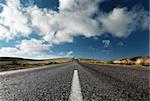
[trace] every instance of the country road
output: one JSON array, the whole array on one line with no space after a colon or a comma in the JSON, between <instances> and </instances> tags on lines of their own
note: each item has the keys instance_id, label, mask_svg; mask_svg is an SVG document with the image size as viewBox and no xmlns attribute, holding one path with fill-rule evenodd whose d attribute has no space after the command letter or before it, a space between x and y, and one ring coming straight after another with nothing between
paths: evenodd
<instances>
[{"instance_id":1,"label":"country road","mask_svg":"<svg viewBox=\"0 0 150 101\"><path fill-rule=\"evenodd\" d=\"M140 69L136 69L125 67L114 66L106 65L97 65L75 62L69 62L71 63L60 64L52 66L40 67L42 68L34 69L26 69L7 72L1 72L0 75L0 101L149 101L149 70L145 68Z\"/></svg>"}]
</instances>

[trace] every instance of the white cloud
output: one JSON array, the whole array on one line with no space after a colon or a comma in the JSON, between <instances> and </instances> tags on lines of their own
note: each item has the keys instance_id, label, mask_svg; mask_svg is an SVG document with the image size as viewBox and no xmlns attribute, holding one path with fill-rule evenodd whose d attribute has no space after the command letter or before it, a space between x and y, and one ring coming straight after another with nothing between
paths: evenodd
<instances>
[{"instance_id":1,"label":"white cloud","mask_svg":"<svg viewBox=\"0 0 150 101\"><path fill-rule=\"evenodd\" d=\"M149 18L149 12L145 11L144 9L139 7L138 9L138 7L134 7L132 13L133 14L135 15L135 19L134 20L136 27L137 25L137 30L139 28L145 30L145 29L149 29L149 23L150 25Z\"/></svg>"},{"instance_id":2,"label":"white cloud","mask_svg":"<svg viewBox=\"0 0 150 101\"><path fill-rule=\"evenodd\" d=\"M117 37L127 37L129 33L130 34L132 30L133 32L133 30L132 26L131 26L133 22L133 18L126 10L126 8L114 8L116 9L112 9L114 10L109 14L100 18L100 19L103 24L103 26L107 29L105 30L109 32L113 35Z\"/></svg>"},{"instance_id":3,"label":"white cloud","mask_svg":"<svg viewBox=\"0 0 150 101\"><path fill-rule=\"evenodd\" d=\"M4 37L0 37L0 39L12 39L17 35L23 36L25 37L29 35L32 31L33 30L29 27L28 23L28 19L25 13L23 13L23 8L20 7L20 3L19 0L8 0L6 3L6 5L3 5L3 10L0 14L0 26L1 28L4 26L8 29L4 29L4 32L5 31L6 32L0 33L0 36L4 35L2 36ZM2 31L3 29L1 29Z\"/></svg>"},{"instance_id":4,"label":"white cloud","mask_svg":"<svg viewBox=\"0 0 150 101\"><path fill-rule=\"evenodd\" d=\"M147 21L148 17L147 12L143 10L143 11L136 12L132 10L133 11L128 11L127 8L114 8L113 11L108 14L99 13L102 14L98 16L99 20L91 18L91 16L99 11L98 6L98 2L102 2L104 0L59 0L59 12L48 9L44 8L45 9L39 8L35 5L29 5L28 7L24 7L21 5L19 0L10 0L5 2L8 5L3 5L3 10L0 14L0 30L4 30L0 34L0 36L4 35L0 39L5 39L10 40L19 35L22 36L26 37L30 35L33 31L37 33L39 35L46 41L47 41L52 44L58 44L68 42L73 42L74 37L80 36L82 35L86 37L96 36L104 34L106 32L108 32L114 36L119 37L127 37L131 32L135 30L136 26L141 22L140 24L144 26L142 27L146 29L149 24ZM141 17L144 20L140 20ZM142 13L140 12L144 12L144 14ZM7 34L2 34L5 33Z\"/></svg>"},{"instance_id":5,"label":"white cloud","mask_svg":"<svg viewBox=\"0 0 150 101\"><path fill-rule=\"evenodd\" d=\"M35 55L31 53L27 54L24 54L24 51L19 49L15 47L16 48L10 47L2 47L4 48L0 48L0 57L19 57L24 58L39 59L47 59L54 58L58 58L62 57L58 55L53 55L42 52L38 54Z\"/></svg>"},{"instance_id":6,"label":"white cloud","mask_svg":"<svg viewBox=\"0 0 150 101\"><path fill-rule=\"evenodd\" d=\"M72 51L69 51L65 52L59 52L58 55L60 57L73 57L73 53L75 52Z\"/></svg>"},{"instance_id":7,"label":"white cloud","mask_svg":"<svg viewBox=\"0 0 150 101\"><path fill-rule=\"evenodd\" d=\"M31 6L27 8L27 11L31 18L30 17L31 21L31 22L33 29L34 30L39 34L43 36L43 40L44 39L47 41L52 41L52 39L54 35L55 31L55 26L57 25L53 26L55 22L54 20L53 22L53 17L56 12L54 11L49 11L45 9L45 10L40 9L36 6Z\"/></svg>"},{"instance_id":8,"label":"white cloud","mask_svg":"<svg viewBox=\"0 0 150 101\"><path fill-rule=\"evenodd\" d=\"M51 46L52 45L46 44L41 40L33 39L30 40L23 40L14 47L4 47L0 48L0 56L11 56L15 57L13 56L17 57L15 56L22 57L27 57L29 58L34 57L32 58L36 57L35 58L47 55L46 53L48 52Z\"/></svg>"},{"instance_id":9,"label":"white cloud","mask_svg":"<svg viewBox=\"0 0 150 101\"><path fill-rule=\"evenodd\" d=\"M45 51L48 51L50 49L51 45L47 44L44 44L43 41L34 39L30 39L32 40L22 40L21 43L20 43L15 47L19 48L20 51L25 54L37 54L41 53Z\"/></svg>"},{"instance_id":10,"label":"white cloud","mask_svg":"<svg viewBox=\"0 0 150 101\"><path fill-rule=\"evenodd\" d=\"M81 35L84 35L85 37L89 37L97 35L102 33L102 31L99 27L99 23L94 19L93 19L90 17L97 9L96 3L91 1L85 4L87 4L88 5L84 6L84 9L80 6L83 1L81 2L80 0L78 1L79 5L77 5L77 1L71 0L73 1L68 1L69 3L73 2L74 7L73 7L69 5L69 6L63 3L62 2L68 3L65 1L60 0L60 11L58 12L53 11L45 9L43 10L39 8L36 6L31 6L27 8L27 11L30 15L33 28L37 29L46 41L49 41L50 43L59 44L65 42L72 42L74 37ZM64 9L67 6L67 7L68 10ZM63 6L62 8L61 5ZM93 8L94 10L91 9ZM90 5L90 9L89 8ZM87 10L88 8L89 10Z\"/></svg>"},{"instance_id":11,"label":"white cloud","mask_svg":"<svg viewBox=\"0 0 150 101\"><path fill-rule=\"evenodd\" d=\"M73 51L71 51L67 52L68 53L64 56L67 57L72 57L73 55Z\"/></svg>"},{"instance_id":12,"label":"white cloud","mask_svg":"<svg viewBox=\"0 0 150 101\"><path fill-rule=\"evenodd\" d=\"M79 36L83 36L89 38L95 36L93 37L99 36L108 32L113 35L113 36L123 38L121 37L126 37L132 33L130 32L132 32L138 28L143 29L148 29L149 23L149 19L148 12L144 10L139 10L137 11L136 7L134 10L128 11L127 8L115 8L109 13L104 14L104 13L99 10L98 6L98 2L102 2L104 0L59 0L59 11L54 11L49 9L43 8L45 9L39 8L35 5L32 4L27 6L28 7L23 7L20 2L20 0L7 0L6 5L4 4L0 4L4 7L3 8L2 12L0 12L0 40L6 40L8 41L14 39L19 36L24 37L29 37L34 31L37 35L41 36L41 40L39 40L28 38L31 40L21 40L21 42L17 44L15 48L13 47L4 47L0 48L0 55L7 54L11 53L17 56L18 54L21 56L25 56L25 55L34 57L36 53L38 57L45 56L46 52L47 51L55 44L59 44L69 42L73 42L74 38ZM93 14L97 13L98 12L101 14L96 18L92 18ZM16 53L11 51L9 52L9 50L15 50L16 48ZM4 53L4 50L7 50L8 52ZM49 42L46 45L45 42Z\"/></svg>"},{"instance_id":13,"label":"white cloud","mask_svg":"<svg viewBox=\"0 0 150 101\"><path fill-rule=\"evenodd\" d=\"M102 40L102 43L105 48L109 47L111 42L110 40Z\"/></svg>"},{"instance_id":14,"label":"white cloud","mask_svg":"<svg viewBox=\"0 0 150 101\"><path fill-rule=\"evenodd\" d=\"M76 0L59 0L59 9L62 10L68 9L72 8L72 7L74 4Z\"/></svg>"},{"instance_id":15,"label":"white cloud","mask_svg":"<svg viewBox=\"0 0 150 101\"><path fill-rule=\"evenodd\" d=\"M63 57L72 57L73 55L73 51L69 51L66 53L62 53L57 55L49 54L49 53L51 46L50 44L46 44L42 41L44 40L30 39L32 40L23 40L14 47L4 47L0 48L0 57L20 57L25 58L40 59L58 58Z\"/></svg>"},{"instance_id":16,"label":"white cloud","mask_svg":"<svg viewBox=\"0 0 150 101\"><path fill-rule=\"evenodd\" d=\"M0 25L0 39L7 40L7 41L13 39L16 34L15 33L11 33L5 26Z\"/></svg>"},{"instance_id":17,"label":"white cloud","mask_svg":"<svg viewBox=\"0 0 150 101\"><path fill-rule=\"evenodd\" d=\"M108 32L112 34L113 36L118 37L126 37L132 33L132 32L136 30L137 26L138 27L141 29L148 29L149 21L148 23L149 19L148 21L149 18L147 12L143 10L139 11L138 12L135 7L135 11L131 10L133 11L127 11L127 8L114 8L113 11L108 14L107 14L100 16L99 20L101 21L103 26L104 26L106 32Z\"/></svg>"},{"instance_id":18,"label":"white cloud","mask_svg":"<svg viewBox=\"0 0 150 101\"><path fill-rule=\"evenodd\" d=\"M9 47L2 47L4 48L0 48L0 57L13 57L20 56L20 54L18 54L19 52L17 48Z\"/></svg>"}]
</instances>

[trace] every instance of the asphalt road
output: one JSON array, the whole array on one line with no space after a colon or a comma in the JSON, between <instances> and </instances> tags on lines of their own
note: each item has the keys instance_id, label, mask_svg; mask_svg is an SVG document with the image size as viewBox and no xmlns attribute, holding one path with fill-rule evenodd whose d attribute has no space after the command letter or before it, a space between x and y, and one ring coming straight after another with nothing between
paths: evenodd
<instances>
[{"instance_id":1,"label":"asphalt road","mask_svg":"<svg viewBox=\"0 0 150 101\"><path fill-rule=\"evenodd\" d=\"M70 101L71 92L75 92L77 94L74 94L80 96L79 100L75 99L73 100L76 101L82 101L80 100L86 101L149 101L149 70L144 68L140 69L133 69L125 67L114 66L100 65L94 65L82 63L74 62L71 63L61 64L53 66L42 67L38 69L30 69L20 70L9 72L4 72L0 73L0 101Z\"/></svg>"}]
</instances>

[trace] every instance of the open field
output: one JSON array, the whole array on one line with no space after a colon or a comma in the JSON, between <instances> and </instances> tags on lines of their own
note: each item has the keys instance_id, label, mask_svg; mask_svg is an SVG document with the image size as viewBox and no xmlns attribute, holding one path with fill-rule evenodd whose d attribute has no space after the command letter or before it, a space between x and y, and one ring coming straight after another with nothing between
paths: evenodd
<instances>
[{"instance_id":1,"label":"open field","mask_svg":"<svg viewBox=\"0 0 150 101\"><path fill-rule=\"evenodd\" d=\"M136 57L128 58L119 59L115 59L110 61L106 61L93 59L87 59L83 58L77 59L81 62L83 62L93 64L107 64L111 65L124 66L128 66L126 65L131 66L137 67L148 66L146 67L150 66L150 56L140 56Z\"/></svg>"},{"instance_id":2,"label":"open field","mask_svg":"<svg viewBox=\"0 0 150 101\"><path fill-rule=\"evenodd\" d=\"M72 58L64 58L52 59L38 60L27 59L17 58L3 57L1 57L0 60L0 71L6 71L19 69L32 68L40 66L50 65L54 64L58 64L67 62L71 62L72 60Z\"/></svg>"},{"instance_id":3,"label":"open field","mask_svg":"<svg viewBox=\"0 0 150 101\"><path fill-rule=\"evenodd\" d=\"M50 59L38 60L28 59L18 58L4 57L0 57L0 71L6 71L20 69L28 68L32 68L40 66L50 65L55 64L59 64L69 62L73 62L71 61L78 60L80 62L92 64L100 64L109 65L107 64L111 65L122 66L127 66L127 65L131 67L139 67L146 66L146 67L150 66L150 57L148 56L140 56L138 57L129 58L119 59L115 60L107 61L92 59L80 58L76 59L72 58L62 58Z\"/></svg>"}]
</instances>

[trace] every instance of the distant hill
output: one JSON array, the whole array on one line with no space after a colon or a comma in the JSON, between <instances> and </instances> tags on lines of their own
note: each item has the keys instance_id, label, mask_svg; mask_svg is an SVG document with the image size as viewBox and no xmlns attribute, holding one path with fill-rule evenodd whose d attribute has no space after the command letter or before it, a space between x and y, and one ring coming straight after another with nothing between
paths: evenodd
<instances>
[{"instance_id":1,"label":"distant hill","mask_svg":"<svg viewBox=\"0 0 150 101\"><path fill-rule=\"evenodd\" d=\"M31 61L35 61L32 59L27 59L14 57L0 57L0 61L7 61L18 60L22 60Z\"/></svg>"},{"instance_id":2,"label":"distant hill","mask_svg":"<svg viewBox=\"0 0 150 101\"><path fill-rule=\"evenodd\" d=\"M93 59L79 58L78 60L81 62L89 63L96 64L115 64L126 65L130 65L145 66L150 66L150 56L139 56L135 57L127 58L119 59L115 59L110 61L106 61Z\"/></svg>"},{"instance_id":3,"label":"distant hill","mask_svg":"<svg viewBox=\"0 0 150 101\"><path fill-rule=\"evenodd\" d=\"M79 58L78 61L83 62L95 64L103 64L108 63L106 61L94 59L81 58Z\"/></svg>"},{"instance_id":4,"label":"distant hill","mask_svg":"<svg viewBox=\"0 0 150 101\"><path fill-rule=\"evenodd\" d=\"M115 59L111 61L106 61L94 59L80 58L76 59L72 58L62 58L48 59L38 60L32 59L28 59L12 57L0 57L0 71L14 70L15 69L29 68L41 66L54 64L58 64L62 63L71 62L76 60L77 61L88 63L95 64L112 64L129 65L146 66L150 66L150 56L139 56L137 57L127 58L119 59Z\"/></svg>"},{"instance_id":5,"label":"distant hill","mask_svg":"<svg viewBox=\"0 0 150 101\"><path fill-rule=\"evenodd\" d=\"M138 57L127 58L119 59L110 61L110 63L114 64L118 64L131 65L139 65L146 66L150 66L150 56L136 56Z\"/></svg>"},{"instance_id":6,"label":"distant hill","mask_svg":"<svg viewBox=\"0 0 150 101\"><path fill-rule=\"evenodd\" d=\"M43 61L47 62L45 61L51 62L49 61L54 62L54 61L57 62L63 62L72 60L72 58L61 58L47 59L27 59L23 58L11 57L0 57L0 62L14 61L22 61L20 62L24 61L22 62L29 61L33 61L31 62L38 61L45 62Z\"/></svg>"},{"instance_id":7,"label":"distant hill","mask_svg":"<svg viewBox=\"0 0 150 101\"><path fill-rule=\"evenodd\" d=\"M47 65L56 64L64 63L73 61L73 59L71 58L64 58L50 59L37 60L33 59L15 58L17 57L0 57L0 71L5 71L18 69L29 68L41 66Z\"/></svg>"}]
</instances>

